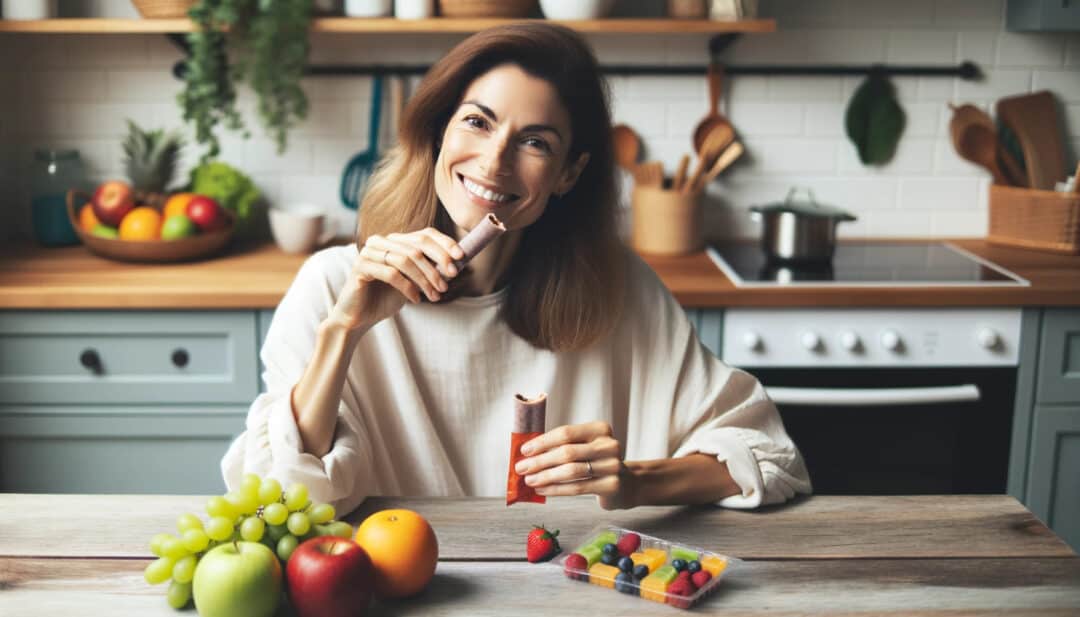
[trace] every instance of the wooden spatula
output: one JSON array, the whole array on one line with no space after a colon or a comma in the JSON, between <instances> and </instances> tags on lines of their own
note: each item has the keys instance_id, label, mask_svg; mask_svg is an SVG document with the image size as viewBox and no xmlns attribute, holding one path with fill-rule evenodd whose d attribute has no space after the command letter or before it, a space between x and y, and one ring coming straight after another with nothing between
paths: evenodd
<instances>
[{"instance_id":1,"label":"wooden spatula","mask_svg":"<svg viewBox=\"0 0 1080 617\"><path fill-rule=\"evenodd\" d=\"M998 116L1014 135L1022 148L1030 186L1037 189L1053 190L1056 182L1064 180L1066 172L1063 131L1059 116L1057 104L1052 94L1046 90L1030 94L999 99L996 107Z\"/></svg>"}]
</instances>

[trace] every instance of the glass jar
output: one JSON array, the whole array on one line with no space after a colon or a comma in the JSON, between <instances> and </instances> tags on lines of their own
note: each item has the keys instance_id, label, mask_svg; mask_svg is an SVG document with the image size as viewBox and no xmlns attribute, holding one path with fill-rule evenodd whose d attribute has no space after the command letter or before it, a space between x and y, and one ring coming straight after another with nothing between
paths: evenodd
<instances>
[{"instance_id":1,"label":"glass jar","mask_svg":"<svg viewBox=\"0 0 1080 617\"><path fill-rule=\"evenodd\" d=\"M36 150L31 176L31 215L35 237L40 244L47 246L64 246L78 243L78 239L68 216L66 206L66 195L69 189L85 190L86 180L85 168L77 150ZM81 204L75 204L76 209Z\"/></svg>"}]
</instances>

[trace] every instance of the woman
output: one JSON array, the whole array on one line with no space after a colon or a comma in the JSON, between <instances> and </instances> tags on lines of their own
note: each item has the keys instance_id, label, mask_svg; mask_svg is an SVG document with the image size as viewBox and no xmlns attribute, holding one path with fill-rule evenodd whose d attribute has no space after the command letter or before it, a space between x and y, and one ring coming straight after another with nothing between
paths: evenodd
<instances>
[{"instance_id":1,"label":"woman","mask_svg":"<svg viewBox=\"0 0 1080 617\"><path fill-rule=\"evenodd\" d=\"M607 95L588 44L567 28L539 24L506 26L481 32L460 44L432 68L405 110L398 147L386 157L363 198L358 245L325 249L307 260L277 310L262 351L267 389L251 406L246 431L235 440L221 464L228 487L237 488L245 471L306 483L315 499L332 502L341 513L352 510L368 495L501 495L505 492L513 395L548 393L547 432L524 445L518 470L542 496L594 494L605 510L647 504L717 503L733 507L755 507L811 491L806 469L776 410L754 377L724 365L700 345L682 309L645 264L620 244L615 231L616 202ZM457 241L490 212L509 229L458 273L451 263L463 255Z\"/></svg>"}]
</instances>

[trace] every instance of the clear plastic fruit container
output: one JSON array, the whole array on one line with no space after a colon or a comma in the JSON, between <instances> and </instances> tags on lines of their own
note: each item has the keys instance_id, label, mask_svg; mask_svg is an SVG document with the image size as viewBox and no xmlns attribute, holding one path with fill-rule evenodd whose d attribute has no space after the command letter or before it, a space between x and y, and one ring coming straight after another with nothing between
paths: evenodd
<instances>
[{"instance_id":1,"label":"clear plastic fruit container","mask_svg":"<svg viewBox=\"0 0 1080 617\"><path fill-rule=\"evenodd\" d=\"M714 591L727 573L742 563L739 559L694 546L671 542L629 529L610 525L601 525L594 528L573 550L564 552L553 563L561 568L567 578L609 588L622 593L684 609L691 608ZM684 583L673 588L682 571L692 571L691 561L697 562L698 571L710 572L708 578L700 586L694 582L692 572L689 590ZM615 545L617 555L611 564L603 563L604 547L607 543ZM628 577L618 575L627 573L619 566L620 557L628 557L633 565ZM635 534L640 540L637 548L628 554L624 554L633 541L627 537ZM643 573L639 566L646 566L649 572L643 576L637 576ZM699 581L705 578L698 574Z\"/></svg>"}]
</instances>

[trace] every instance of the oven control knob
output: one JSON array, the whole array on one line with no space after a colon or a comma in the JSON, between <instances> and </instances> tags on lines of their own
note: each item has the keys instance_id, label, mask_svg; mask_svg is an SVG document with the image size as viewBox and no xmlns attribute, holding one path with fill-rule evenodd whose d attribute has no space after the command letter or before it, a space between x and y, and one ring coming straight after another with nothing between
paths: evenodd
<instances>
[{"instance_id":1,"label":"oven control knob","mask_svg":"<svg viewBox=\"0 0 1080 617\"><path fill-rule=\"evenodd\" d=\"M902 340L899 334L894 330L887 330L881 334L880 340L881 344L888 351L899 352L902 347Z\"/></svg>"},{"instance_id":2,"label":"oven control knob","mask_svg":"<svg viewBox=\"0 0 1080 617\"><path fill-rule=\"evenodd\" d=\"M849 351L854 352L861 348L861 342L859 336L853 331L846 331L841 333L840 339L841 345L843 348Z\"/></svg>"},{"instance_id":3,"label":"oven control knob","mask_svg":"<svg viewBox=\"0 0 1080 617\"><path fill-rule=\"evenodd\" d=\"M753 351L759 351L762 349L763 345L761 338L757 333L750 331L743 333L741 338L743 346L748 350Z\"/></svg>"},{"instance_id":4,"label":"oven control knob","mask_svg":"<svg viewBox=\"0 0 1080 617\"><path fill-rule=\"evenodd\" d=\"M980 328L977 333L977 339L979 344L985 349L992 350L998 347L1001 343L1001 337L996 331L990 328Z\"/></svg>"},{"instance_id":5,"label":"oven control knob","mask_svg":"<svg viewBox=\"0 0 1080 617\"><path fill-rule=\"evenodd\" d=\"M821 338L816 332L808 331L801 334L801 343L807 350L815 352L820 351L821 345Z\"/></svg>"}]
</instances>

